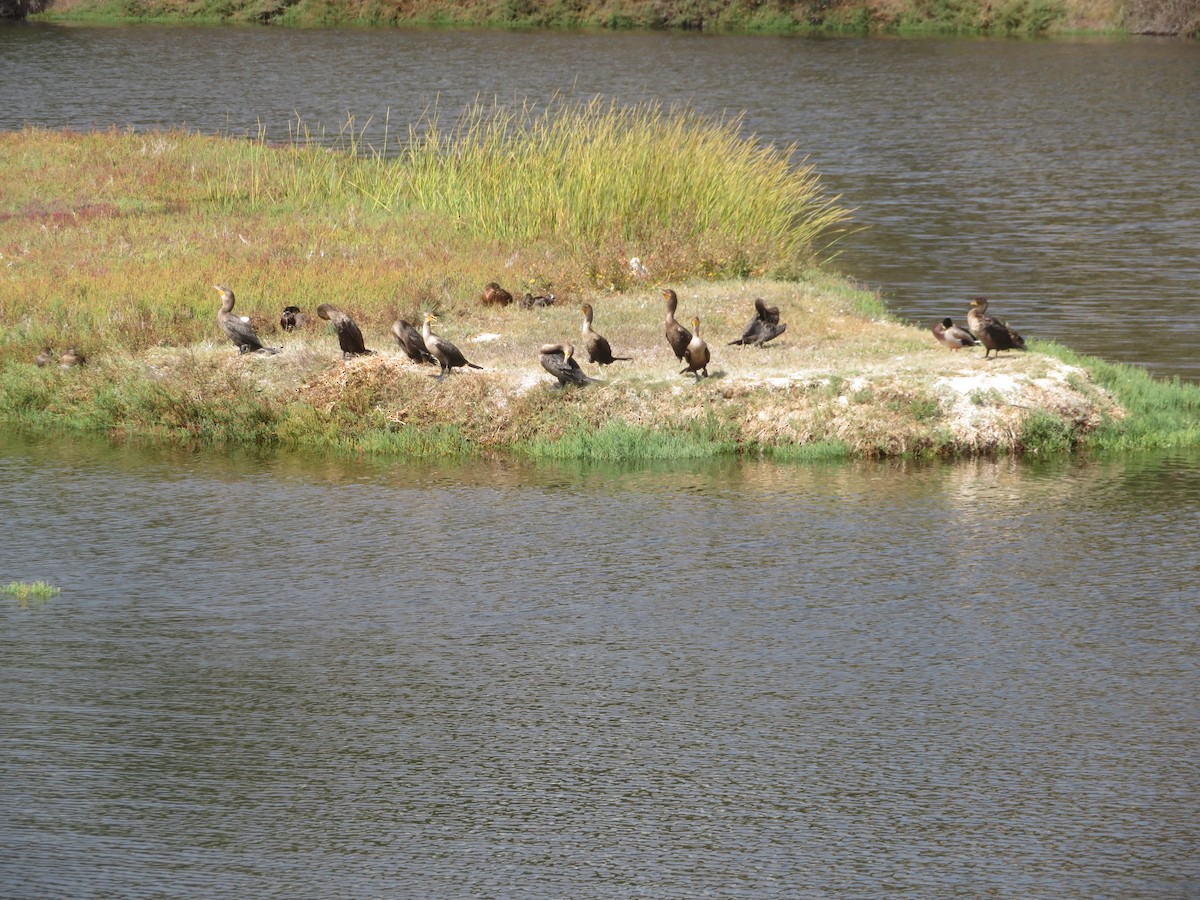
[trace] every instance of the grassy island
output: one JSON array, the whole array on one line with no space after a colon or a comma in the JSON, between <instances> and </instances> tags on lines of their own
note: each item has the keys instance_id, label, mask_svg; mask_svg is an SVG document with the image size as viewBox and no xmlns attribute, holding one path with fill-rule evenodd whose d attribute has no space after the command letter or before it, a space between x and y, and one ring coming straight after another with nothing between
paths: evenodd
<instances>
[{"instance_id":1,"label":"grassy island","mask_svg":"<svg viewBox=\"0 0 1200 900\"><path fill-rule=\"evenodd\" d=\"M545 457L616 459L755 454L781 459L1010 453L1195 445L1200 439L1200 389L1032 341L1030 352L984 361L981 350L947 351L921 326L896 321L872 293L823 271L820 262L850 221L792 149L765 146L741 133L740 123L647 104L561 103L546 109L470 108L445 125L434 114L381 147L365 147L351 120L334 146L312 139L297 122L288 142L184 133L62 132L32 129L0 136L0 251L5 283L0 299L0 422L27 430L75 430L194 446L257 445L429 457L499 452ZM437 331L483 367L439 381L400 353L389 328L398 317L419 325L426 310L438 313ZM679 292L681 322L697 316L713 357L708 379L685 377L663 338L662 286ZM216 282L226 282L274 355L239 354L216 325ZM586 371L602 383L558 391L538 362L539 345L572 340ZM344 361L329 326L314 315L319 303L333 303L355 317L375 354ZM787 332L763 348L733 347L760 296L780 308ZM600 369L587 363L579 335L584 301L595 307L595 328L629 361ZM483 306L479 291L496 280L517 296L554 294L552 307ZM74 346L88 361L72 368L34 363L46 346L57 355ZM277 322L286 305L300 306L307 322L285 335Z\"/></svg>"}]
</instances>

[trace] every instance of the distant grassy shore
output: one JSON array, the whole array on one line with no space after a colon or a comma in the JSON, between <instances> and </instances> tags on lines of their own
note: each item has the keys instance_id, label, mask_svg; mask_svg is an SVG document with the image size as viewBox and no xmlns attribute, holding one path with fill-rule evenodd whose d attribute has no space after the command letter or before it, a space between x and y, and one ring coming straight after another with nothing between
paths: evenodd
<instances>
[{"instance_id":1,"label":"distant grassy shore","mask_svg":"<svg viewBox=\"0 0 1200 900\"><path fill-rule=\"evenodd\" d=\"M822 271L820 260L847 223L847 214L790 152L743 137L736 123L658 107L571 103L544 109L472 108L445 124L431 117L383 155L360 145L349 122L342 149L170 132L76 134L32 129L0 136L0 423L30 431L82 431L197 447L251 445L432 458L487 453L591 459L639 459L748 454L784 459L1056 452L1082 448L1147 448L1200 443L1200 389L1034 342L1033 352L985 362L979 352L952 353L935 344L927 329L894 321L874 295ZM438 330L484 368L439 381L400 355L388 331L398 316L417 323L425 310L439 314ZM708 380L685 377L662 337L662 286L679 291L681 321L697 316L714 355ZM276 356L240 356L216 326L216 282L229 283ZM538 346L572 339L585 368L603 383L559 392L537 362ZM375 355L345 362L315 306L332 301L356 317ZM759 295L780 308L789 330L766 348L733 347ZM579 332L585 300L618 354L635 357L602 370L586 363ZM494 279L513 292L556 295L549 308L482 307L479 289ZM88 358L83 367L35 366L34 359L45 346L78 349ZM306 326L281 334L278 314L291 303L308 313ZM647 275L630 268L630 257L643 259Z\"/></svg>"},{"instance_id":2,"label":"distant grassy shore","mask_svg":"<svg viewBox=\"0 0 1200 900\"><path fill-rule=\"evenodd\" d=\"M601 2L566 2L555 0L301 0L0 0L0 16L33 14L51 20L138 20L267 23L308 26L350 25L420 25L537 28L670 29L787 34L814 33L891 33L922 32L1026 35L1079 32L1126 32L1198 36L1200 32L1200 11L1193 0L786 0L605 0Z\"/></svg>"}]
</instances>

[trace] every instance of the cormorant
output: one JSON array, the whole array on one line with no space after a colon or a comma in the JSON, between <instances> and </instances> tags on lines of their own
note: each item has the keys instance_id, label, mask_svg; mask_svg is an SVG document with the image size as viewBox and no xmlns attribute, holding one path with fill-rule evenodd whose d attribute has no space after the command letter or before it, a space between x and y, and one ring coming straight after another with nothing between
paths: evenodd
<instances>
[{"instance_id":1,"label":"cormorant","mask_svg":"<svg viewBox=\"0 0 1200 900\"><path fill-rule=\"evenodd\" d=\"M439 380L450 374L453 368L464 366L477 369L483 368L466 360L463 354L455 345L432 332L431 325L438 318L432 313L426 313L422 332L424 345L428 351L438 363L440 367Z\"/></svg>"},{"instance_id":2,"label":"cormorant","mask_svg":"<svg viewBox=\"0 0 1200 900\"><path fill-rule=\"evenodd\" d=\"M787 325L779 322L779 311L777 307L768 307L762 298L756 298L754 304L756 312L747 325L741 338L730 342L730 345L752 345L761 346L785 332Z\"/></svg>"},{"instance_id":3,"label":"cormorant","mask_svg":"<svg viewBox=\"0 0 1200 900\"><path fill-rule=\"evenodd\" d=\"M335 329L344 358L348 359L354 356L374 353L365 347L363 336L358 326L350 316L339 309L329 304L320 304L317 309L317 314L320 319L331 321Z\"/></svg>"},{"instance_id":4,"label":"cormorant","mask_svg":"<svg viewBox=\"0 0 1200 900\"><path fill-rule=\"evenodd\" d=\"M277 349L264 346L251 325L232 313L235 297L233 291L224 285L212 285L222 295L222 305L217 315L217 321L227 336L238 348L239 355L248 352L264 351L271 354L278 353Z\"/></svg>"},{"instance_id":5,"label":"cormorant","mask_svg":"<svg viewBox=\"0 0 1200 900\"><path fill-rule=\"evenodd\" d=\"M78 352L75 347L70 347L60 358L59 363L62 368L68 368L80 365L84 365L86 362L84 355Z\"/></svg>"},{"instance_id":6,"label":"cormorant","mask_svg":"<svg viewBox=\"0 0 1200 900\"><path fill-rule=\"evenodd\" d=\"M436 361L426 348L421 332L404 319L398 319L393 323L391 330L398 344L408 358L413 362L436 364Z\"/></svg>"},{"instance_id":7,"label":"cormorant","mask_svg":"<svg viewBox=\"0 0 1200 900\"><path fill-rule=\"evenodd\" d=\"M582 334L589 362L601 365L608 365L615 361L630 361L630 357L614 357L610 345L607 339L600 335L592 329L593 307L585 302L582 306L583 317Z\"/></svg>"},{"instance_id":8,"label":"cormorant","mask_svg":"<svg viewBox=\"0 0 1200 900\"><path fill-rule=\"evenodd\" d=\"M935 324L931 329L934 336L939 342L948 348L956 351L964 347L971 347L980 343L970 331L954 324L952 319L948 317Z\"/></svg>"},{"instance_id":9,"label":"cormorant","mask_svg":"<svg viewBox=\"0 0 1200 900\"><path fill-rule=\"evenodd\" d=\"M976 297L969 303L968 324L971 332L985 347L985 360L993 350L998 353L1002 350L1026 350L1023 337L1000 320L987 314L988 302L985 297Z\"/></svg>"},{"instance_id":10,"label":"cormorant","mask_svg":"<svg viewBox=\"0 0 1200 900\"><path fill-rule=\"evenodd\" d=\"M280 319L280 326L286 332L292 332L295 328L304 324L305 318L298 306L290 305L284 309Z\"/></svg>"},{"instance_id":11,"label":"cormorant","mask_svg":"<svg viewBox=\"0 0 1200 900\"><path fill-rule=\"evenodd\" d=\"M495 305L506 306L514 302L511 293L501 287L498 283L493 281L488 283L484 288L481 294L480 299L483 305Z\"/></svg>"},{"instance_id":12,"label":"cormorant","mask_svg":"<svg viewBox=\"0 0 1200 900\"><path fill-rule=\"evenodd\" d=\"M694 334L685 351L687 365L679 374L684 374L689 372L693 373L698 381L701 373L708 378L707 366L710 360L710 354L708 346L700 337L698 317L693 317L692 324Z\"/></svg>"},{"instance_id":13,"label":"cormorant","mask_svg":"<svg viewBox=\"0 0 1200 900\"><path fill-rule=\"evenodd\" d=\"M668 342L678 361L683 361L689 345L692 339L692 334L675 320L675 312L677 308L678 299L675 291L670 289L663 289L662 294L666 302L665 334Z\"/></svg>"},{"instance_id":14,"label":"cormorant","mask_svg":"<svg viewBox=\"0 0 1200 900\"><path fill-rule=\"evenodd\" d=\"M57 357L52 347L47 346L43 352L37 356L35 362L38 367L44 367L53 363Z\"/></svg>"},{"instance_id":15,"label":"cormorant","mask_svg":"<svg viewBox=\"0 0 1200 900\"><path fill-rule=\"evenodd\" d=\"M558 380L558 388L563 388L569 383L581 386L598 381L586 375L573 357L574 349L573 344L565 343L543 345L540 349L540 362L543 368Z\"/></svg>"}]
</instances>

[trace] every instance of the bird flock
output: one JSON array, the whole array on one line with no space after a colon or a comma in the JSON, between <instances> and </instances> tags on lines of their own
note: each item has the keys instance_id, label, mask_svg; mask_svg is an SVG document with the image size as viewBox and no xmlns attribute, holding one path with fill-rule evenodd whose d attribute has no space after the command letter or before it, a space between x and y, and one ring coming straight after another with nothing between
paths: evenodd
<instances>
[{"instance_id":1,"label":"bird flock","mask_svg":"<svg viewBox=\"0 0 1200 900\"><path fill-rule=\"evenodd\" d=\"M946 317L932 326L932 334L939 343L953 351L983 345L986 359L1005 350L1026 350L1024 338L1003 321L988 314L988 299L979 296L970 301L965 328ZM432 330L439 317L426 312L420 329L404 319L395 320L390 329L401 351L413 362L439 366L438 381L458 370L484 368L468 360L457 346ZM679 375L690 374L697 380L707 376L713 354L701 335L699 316L690 318L691 330L677 321L678 297L674 290L665 288L660 291L665 304L664 336L678 362L684 363ZM212 285L222 298L216 321L228 339L237 347L239 356L246 353L276 354L280 349L264 345L248 318L234 314L235 294L227 285ZM539 346L538 361L560 388L600 383L581 369L572 342L560 341ZM754 312L740 336L728 345L761 347L785 333L788 325L780 320L780 310L760 298L754 299ZM328 303L317 306L317 317L332 324L344 359L375 353L366 347L362 332L352 316ZM581 337L588 362L602 367L634 357L615 355L609 341L594 329L594 309L590 303L583 303ZM512 294L493 281L482 290L479 301L485 306L517 304L524 308L545 307L555 304L554 294L529 295L515 302ZM35 360L40 368L58 363L63 369L84 365L86 358L73 347L59 356L48 346ZM306 317L298 306L290 305L284 308L279 325L285 333L305 325Z\"/></svg>"}]
</instances>

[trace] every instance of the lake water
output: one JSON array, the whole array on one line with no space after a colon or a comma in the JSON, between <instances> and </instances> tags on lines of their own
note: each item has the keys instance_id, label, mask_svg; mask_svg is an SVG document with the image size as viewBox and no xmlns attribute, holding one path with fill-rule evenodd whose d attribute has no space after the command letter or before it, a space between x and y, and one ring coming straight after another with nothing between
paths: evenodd
<instances>
[{"instance_id":1,"label":"lake water","mask_svg":"<svg viewBox=\"0 0 1200 900\"><path fill-rule=\"evenodd\" d=\"M1200 895L1199 620L1200 451L1121 458L787 466L744 461L625 468L487 461L440 465L134 450L95 442L0 436L0 581L48 579L63 591L44 604L0 596L0 897L816 897L1193 898ZM709 112L745 112L747 131L802 148L866 228L844 240L840 263L915 320L963 314L967 297L983 292L1025 334L1197 380L1200 319L1200 45L1169 41L810 40L665 34L567 34L20 25L0 27L0 125L168 127L284 136L293 115L335 131L348 113L399 129L433 101L451 112L478 97L549 99L555 92L685 102Z\"/></svg>"},{"instance_id":2,"label":"lake water","mask_svg":"<svg viewBox=\"0 0 1200 900\"><path fill-rule=\"evenodd\" d=\"M333 134L351 113L370 138L381 141L385 119L396 134L434 102L450 116L475 99L547 101L557 94L687 103L707 113L745 114L746 130L783 146L795 142L855 214L862 230L841 240L838 267L880 291L897 313L921 322L965 316L968 298L981 294L1026 337L1054 339L1086 352L1147 367L1157 374L1200 380L1200 183L1200 42L1158 39L1047 41L936 39L810 39L645 33L623 34L260 28L46 26L0 26L0 127L186 127L285 137L296 116Z\"/></svg>"},{"instance_id":3,"label":"lake water","mask_svg":"<svg viewBox=\"0 0 1200 900\"><path fill-rule=\"evenodd\" d=\"M9 897L452 897L854 897L1187 898L1200 892L1197 576L1200 572L1200 458L1196 453L1085 461L789 466L733 462L624 469L486 462L434 467L140 451L97 444L0 438L0 581L48 579L63 591L43 604L0 595L0 894Z\"/></svg>"}]
</instances>

